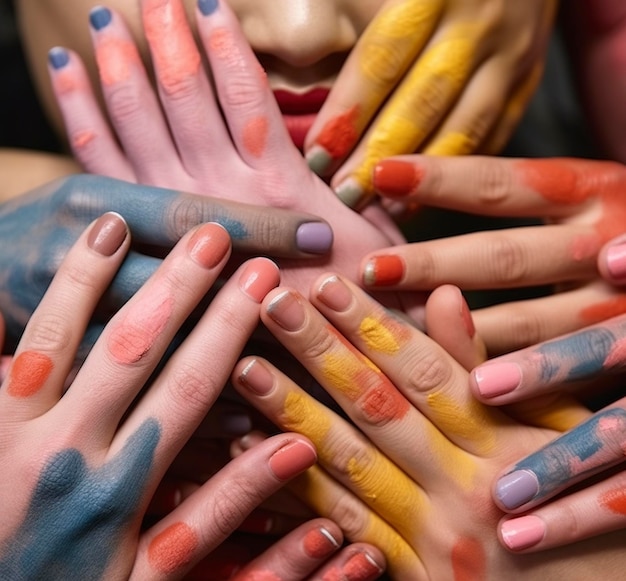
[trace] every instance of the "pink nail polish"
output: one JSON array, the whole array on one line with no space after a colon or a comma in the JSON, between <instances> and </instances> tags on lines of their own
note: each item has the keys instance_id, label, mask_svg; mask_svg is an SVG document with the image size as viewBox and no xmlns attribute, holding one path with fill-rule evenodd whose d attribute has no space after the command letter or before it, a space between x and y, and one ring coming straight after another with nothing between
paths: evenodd
<instances>
[{"instance_id":1,"label":"pink nail polish","mask_svg":"<svg viewBox=\"0 0 626 581\"><path fill-rule=\"evenodd\" d=\"M535 516L530 515L504 521L501 526L502 539L509 549L517 551L529 548L537 544L544 538L546 530L545 524L543 520Z\"/></svg>"},{"instance_id":2,"label":"pink nail polish","mask_svg":"<svg viewBox=\"0 0 626 581\"><path fill-rule=\"evenodd\" d=\"M250 361L239 376L239 381L243 385L256 394L261 396L269 394L272 390L274 386L274 379L271 373L266 369L264 365L256 360Z\"/></svg>"},{"instance_id":3,"label":"pink nail polish","mask_svg":"<svg viewBox=\"0 0 626 581\"><path fill-rule=\"evenodd\" d=\"M277 266L270 260L263 258L259 258L251 261L247 264L242 273L239 280L239 287L245 294L258 303L262 302L267 293L278 285L280 281L280 275Z\"/></svg>"},{"instance_id":4,"label":"pink nail polish","mask_svg":"<svg viewBox=\"0 0 626 581\"><path fill-rule=\"evenodd\" d=\"M336 276L332 276L325 280L320 287L318 293L319 300L334 311L341 312L346 311L352 302L352 294L347 286Z\"/></svg>"},{"instance_id":5,"label":"pink nail polish","mask_svg":"<svg viewBox=\"0 0 626 581\"><path fill-rule=\"evenodd\" d=\"M303 306L292 291L284 291L272 300L267 307L267 314L279 325L288 331L297 331L302 327L305 321L305 314Z\"/></svg>"},{"instance_id":6,"label":"pink nail polish","mask_svg":"<svg viewBox=\"0 0 626 581\"><path fill-rule=\"evenodd\" d=\"M607 251L607 268L612 277L619 280L626 278L626 244L618 244L620 245L611 246Z\"/></svg>"},{"instance_id":7,"label":"pink nail polish","mask_svg":"<svg viewBox=\"0 0 626 581\"><path fill-rule=\"evenodd\" d=\"M313 446L301 440L297 440L286 445L273 454L269 461L270 468L277 478L283 481L288 480L304 471L313 465L317 459L316 451Z\"/></svg>"},{"instance_id":8,"label":"pink nail polish","mask_svg":"<svg viewBox=\"0 0 626 581\"><path fill-rule=\"evenodd\" d=\"M504 362L499 363L490 363L479 366L472 373L480 394L486 398L490 398L509 393L515 389L520 385L522 378L521 369L516 363Z\"/></svg>"}]
</instances>

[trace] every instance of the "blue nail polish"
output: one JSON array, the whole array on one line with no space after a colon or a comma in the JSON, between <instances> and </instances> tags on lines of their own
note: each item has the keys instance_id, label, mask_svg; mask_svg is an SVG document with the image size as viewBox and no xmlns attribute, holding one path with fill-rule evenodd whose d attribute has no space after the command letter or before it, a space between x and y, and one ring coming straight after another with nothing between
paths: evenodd
<instances>
[{"instance_id":1,"label":"blue nail polish","mask_svg":"<svg viewBox=\"0 0 626 581\"><path fill-rule=\"evenodd\" d=\"M93 28L98 31L104 28L109 25L112 19L112 13L108 8L99 6L92 9L89 16L90 22Z\"/></svg>"},{"instance_id":2,"label":"blue nail polish","mask_svg":"<svg viewBox=\"0 0 626 581\"><path fill-rule=\"evenodd\" d=\"M204 16L208 16L212 14L218 7L218 0L198 0L198 7L200 11Z\"/></svg>"},{"instance_id":3,"label":"blue nail polish","mask_svg":"<svg viewBox=\"0 0 626 581\"><path fill-rule=\"evenodd\" d=\"M51 66L56 70L62 69L68 64L69 60L69 54L67 50L61 47L55 47L50 49L48 53L48 60Z\"/></svg>"}]
</instances>

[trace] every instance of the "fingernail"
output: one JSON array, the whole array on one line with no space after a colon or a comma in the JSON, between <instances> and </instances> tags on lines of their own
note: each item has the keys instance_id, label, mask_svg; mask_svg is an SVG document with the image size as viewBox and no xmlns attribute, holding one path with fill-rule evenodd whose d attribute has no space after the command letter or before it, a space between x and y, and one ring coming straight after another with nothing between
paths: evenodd
<instances>
[{"instance_id":1,"label":"fingernail","mask_svg":"<svg viewBox=\"0 0 626 581\"><path fill-rule=\"evenodd\" d=\"M538 517L530 515L512 519L502 523L501 528L502 539L510 550L521 550L529 548L537 544L544 538L546 530L545 523Z\"/></svg>"},{"instance_id":2,"label":"fingernail","mask_svg":"<svg viewBox=\"0 0 626 581\"><path fill-rule=\"evenodd\" d=\"M208 269L216 267L229 251L231 242L228 232L220 225L213 223L208 223L199 227L190 239L187 246L190 257L198 264Z\"/></svg>"},{"instance_id":3,"label":"fingernail","mask_svg":"<svg viewBox=\"0 0 626 581\"><path fill-rule=\"evenodd\" d=\"M517 363L501 362L503 363L492 363L483 365L476 368L472 373L478 389L481 395L486 398L490 398L509 393L515 389L520 385L522 378L521 370Z\"/></svg>"},{"instance_id":4,"label":"fingernail","mask_svg":"<svg viewBox=\"0 0 626 581\"><path fill-rule=\"evenodd\" d=\"M419 185L423 177L423 171L412 163L404 161L394 160L385 160L378 163L375 168L373 174L373 184L376 191L383 195L391 197L402 197L414 192Z\"/></svg>"},{"instance_id":5,"label":"fingernail","mask_svg":"<svg viewBox=\"0 0 626 581\"><path fill-rule=\"evenodd\" d=\"M122 245L128 234L128 229L125 221L119 214L112 212L108 212L99 218L94 225L89 234L87 240L88 246L102 256L112 256Z\"/></svg>"},{"instance_id":6,"label":"fingernail","mask_svg":"<svg viewBox=\"0 0 626 581\"><path fill-rule=\"evenodd\" d=\"M288 331L296 331L301 328L305 320L305 314L303 306L297 298L293 295L291 291L285 291L272 300L267 307L267 314L279 325Z\"/></svg>"},{"instance_id":7,"label":"fingernail","mask_svg":"<svg viewBox=\"0 0 626 581\"><path fill-rule=\"evenodd\" d=\"M107 7L99 6L92 9L89 15L89 19L92 27L97 31L101 30L110 24L112 19L112 15L111 11Z\"/></svg>"},{"instance_id":8,"label":"fingernail","mask_svg":"<svg viewBox=\"0 0 626 581\"><path fill-rule=\"evenodd\" d=\"M334 553L340 546L339 541L333 537L331 533L324 527L320 527L312 530L307 533L303 540L303 545L305 553L310 557L316 559L323 559Z\"/></svg>"},{"instance_id":9,"label":"fingernail","mask_svg":"<svg viewBox=\"0 0 626 581\"><path fill-rule=\"evenodd\" d=\"M626 244L618 244L620 245L611 246L607 251L607 268L612 277L616 279L622 279L626 278Z\"/></svg>"},{"instance_id":10,"label":"fingernail","mask_svg":"<svg viewBox=\"0 0 626 581\"><path fill-rule=\"evenodd\" d=\"M335 189L335 193L340 200L347 206L357 211L366 206L371 197L364 190L354 179L348 179L343 182Z\"/></svg>"},{"instance_id":11,"label":"fingernail","mask_svg":"<svg viewBox=\"0 0 626 581\"><path fill-rule=\"evenodd\" d=\"M333 160L332 156L323 147L316 145L309 150L306 155L305 158L310 169L319 176L325 176L329 169Z\"/></svg>"},{"instance_id":12,"label":"fingernail","mask_svg":"<svg viewBox=\"0 0 626 581\"><path fill-rule=\"evenodd\" d=\"M264 365L256 360L251 360L245 367L239 376L240 383L253 392L258 395L264 396L270 393L274 386L274 378L270 372L266 369Z\"/></svg>"},{"instance_id":13,"label":"fingernail","mask_svg":"<svg viewBox=\"0 0 626 581\"><path fill-rule=\"evenodd\" d=\"M329 252L332 247L333 241L333 231L329 224L322 222L308 222L300 225L297 230L296 235L296 243L299 250L303 252L314 254L325 254Z\"/></svg>"},{"instance_id":14,"label":"fingernail","mask_svg":"<svg viewBox=\"0 0 626 581\"><path fill-rule=\"evenodd\" d=\"M318 293L319 300L334 311L341 312L345 311L352 304L352 294L344 282L334 275L324 281L319 288Z\"/></svg>"},{"instance_id":15,"label":"fingernail","mask_svg":"<svg viewBox=\"0 0 626 581\"><path fill-rule=\"evenodd\" d=\"M350 581L372 581L378 578L383 571L383 568L379 566L373 558L367 553L357 553L348 560L344 565L342 569L342 572L346 579Z\"/></svg>"},{"instance_id":16,"label":"fingernail","mask_svg":"<svg viewBox=\"0 0 626 581\"><path fill-rule=\"evenodd\" d=\"M403 259L395 255L384 255L371 258L365 265L363 273L363 283L367 286L390 286L398 284L404 278L405 266Z\"/></svg>"},{"instance_id":17,"label":"fingernail","mask_svg":"<svg viewBox=\"0 0 626 581\"><path fill-rule=\"evenodd\" d=\"M198 7L200 11L204 16L208 16L212 14L217 10L218 6L218 0L198 0Z\"/></svg>"},{"instance_id":18,"label":"fingernail","mask_svg":"<svg viewBox=\"0 0 626 581\"><path fill-rule=\"evenodd\" d=\"M270 468L275 475L280 480L288 480L301 473L313 465L317 459L317 455L313 446L303 441L299 440L288 444L273 454L269 461Z\"/></svg>"},{"instance_id":19,"label":"fingernail","mask_svg":"<svg viewBox=\"0 0 626 581\"><path fill-rule=\"evenodd\" d=\"M533 499L539 491L539 483L535 474L527 470L517 470L502 477L497 481L495 489L495 495L503 506L508 509L513 509L517 508Z\"/></svg>"},{"instance_id":20,"label":"fingernail","mask_svg":"<svg viewBox=\"0 0 626 581\"><path fill-rule=\"evenodd\" d=\"M65 49L61 47L54 47L49 50L48 55L48 60L53 69L58 70L64 68L69 62L69 52Z\"/></svg>"},{"instance_id":21,"label":"fingernail","mask_svg":"<svg viewBox=\"0 0 626 581\"><path fill-rule=\"evenodd\" d=\"M271 260L263 258L251 260L246 266L239 279L239 287L244 293L256 302L260 304L269 291L278 286L280 279L280 275L277 267Z\"/></svg>"}]
</instances>

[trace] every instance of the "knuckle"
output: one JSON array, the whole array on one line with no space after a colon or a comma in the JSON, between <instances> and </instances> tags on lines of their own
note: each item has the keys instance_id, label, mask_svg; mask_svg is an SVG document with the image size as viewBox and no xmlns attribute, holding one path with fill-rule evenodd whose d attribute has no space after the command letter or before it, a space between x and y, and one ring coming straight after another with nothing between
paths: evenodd
<instances>
[{"instance_id":1,"label":"knuckle","mask_svg":"<svg viewBox=\"0 0 626 581\"><path fill-rule=\"evenodd\" d=\"M492 269L492 274L494 281L507 286L516 285L526 280L529 273L529 267L526 253L520 243L505 236L497 236L490 240L486 247L487 262L488 268Z\"/></svg>"},{"instance_id":2,"label":"knuckle","mask_svg":"<svg viewBox=\"0 0 626 581\"><path fill-rule=\"evenodd\" d=\"M240 478L231 481L227 490L224 489L221 494L217 494L212 508L212 517L209 521L214 523L213 525L221 537L229 537L247 515L247 511L245 507L250 506L253 499L260 501L262 499L255 492L258 486L252 482L246 477L240 474Z\"/></svg>"},{"instance_id":3,"label":"knuckle","mask_svg":"<svg viewBox=\"0 0 626 581\"><path fill-rule=\"evenodd\" d=\"M170 233L173 239L178 240L193 227L207 220L208 216L204 216L202 208L197 201L189 197L181 197L174 202L172 209L171 220L168 221L170 225Z\"/></svg>"},{"instance_id":4,"label":"knuckle","mask_svg":"<svg viewBox=\"0 0 626 581\"><path fill-rule=\"evenodd\" d=\"M246 73L236 70L226 86L223 87L221 102L225 109L235 109L243 111L248 115L252 112L261 110L263 104L264 92L259 91L258 81Z\"/></svg>"},{"instance_id":5,"label":"knuckle","mask_svg":"<svg viewBox=\"0 0 626 581\"><path fill-rule=\"evenodd\" d=\"M330 459L326 463L332 471L341 475L348 480L355 481L356 477L352 473L351 466L358 466L364 469L359 473L369 473L368 469L372 464L373 458L370 450L362 438L358 437L340 438L338 434L333 441L329 442L329 446L334 451L328 455Z\"/></svg>"},{"instance_id":6,"label":"knuckle","mask_svg":"<svg viewBox=\"0 0 626 581\"><path fill-rule=\"evenodd\" d=\"M175 366L167 383L167 388L170 395L169 399L172 403L172 413L176 413L175 410L178 409L180 415L187 417L190 412L195 411L203 413L206 412L216 390L212 382L208 380L209 374L203 374L198 366L187 362L183 363L179 363Z\"/></svg>"},{"instance_id":7,"label":"knuckle","mask_svg":"<svg viewBox=\"0 0 626 581\"><path fill-rule=\"evenodd\" d=\"M449 363L448 358L443 356L435 350L430 349L425 353L423 349L408 358L406 362L401 367L401 376L407 377L407 389L411 392L422 394L434 392L440 390L449 384L452 378L453 371L452 367Z\"/></svg>"},{"instance_id":8,"label":"knuckle","mask_svg":"<svg viewBox=\"0 0 626 581\"><path fill-rule=\"evenodd\" d=\"M492 207L502 205L508 201L514 194L513 190L514 188L513 175L509 168L508 164L504 162L493 163L491 159L476 159L475 166L478 176L477 182L480 186L477 192L478 200L480 204Z\"/></svg>"},{"instance_id":9,"label":"knuckle","mask_svg":"<svg viewBox=\"0 0 626 581\"><path fill-rule=\"evenodd\" d=\"M37 317L36 322L29 331L28 342L31 349L48 352L58 352L62 351L70 345L72 341L72 332L68 325L66 313L62 312L48 313Z\"/></svg>"},{"instance_id":10,"label":"knuckle","mask_svg":"<svg viewBox=\"0 0 626 581\"><path fill-rule=\"evenodd\" d=\"M330 496L325 506L325 516L338 524L342 529L349 540L356 541L364 537L367 526L367 516L362 505L350 494L343 494L337 497Z\"/></svg>"},{"instance_id":11,"label":"knuckle","mask_svg":"<svg viewBox=\"0 0 626 581\"><path fill-rule=\"evenodd\" d=\"M303 346L302 359L315 362L323 358L327 354L331 354L335 345L335 338L323 327L321 328L317 328L312 334L307 336L307 343Z\"/></svg>"},{"instance_id":12,"label":"knuckle","mask_svg":"<svg viewBox=\"0 0 626 581\"><path fill-rule=\"evenodd\" d=\"M390 43L384 38L377 40L373 39L365 45L363 53L363 63L368 63L365 72L368 78L373 84L374 89L386 88L391 84L395 83L398 72L404 69L404 57L405 49L397 43Z\"/></svg>"},{"instance_id":13,"label":"knuckle","mask_svg":"<svg viewBox=\"0 0 626 581\"><path fill-rule=\"evenodd\" d=\"M509 317L507 328L509 332L509 336L515 338L515 348L520 348L539 343L549 336L546 319L541 315L523 309L512 311Z\"/></svg>"},{"instance_id":14,"label":"knuckle","mask_svg":"<svg viewBox=\"0 0 626 581\"><path fill-rule=\"evenodd\" d=\"M134 86L122 84L111 88L107 97L107 105L110 115L117 123L126 125L127 124L131 127L136 123L140 116L143 106L142 95L138 93Z\"/></svg>"}]
</instances>

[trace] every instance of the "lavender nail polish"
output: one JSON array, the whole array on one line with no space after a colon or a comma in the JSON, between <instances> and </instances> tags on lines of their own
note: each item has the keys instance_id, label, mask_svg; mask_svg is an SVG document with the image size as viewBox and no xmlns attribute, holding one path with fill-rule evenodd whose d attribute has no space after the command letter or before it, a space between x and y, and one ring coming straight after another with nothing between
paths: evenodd
<instances>
[{"instance_id":1,"label":"lavender nail polish","mask_svg":"<svg viewBox=\"0 0 626 581\"><path fill-rule=\"evenodd\" d=\"M112 13L108 8L99 6L93 9L90 13L89 18L91 25L97 32L109 25L112 19Z\"/></svg>"},{"instance_id":2,"label":"lavender nail polish","mask_svg":"<svg viewBox=\"0 0 626 581\"><path fill-rule=\"evenodd\" d=\"M314 254L325 254L329 252L333 243L333 232L331 228L328 224L321 222L308 222L300 225L297 230L296 235L296 243L299 250L303 252Z\"/></svg>"},{"instance_id":3,"label":"lavender nail polish","mask_svg":"<svg viewBox=\"0 0 626 581\"><path fill-rule=\"evenodd\" d=\"M517 470L500 478L497 483L495 489L495 494L502 505L508 509L515 509L533 499L539 491L539 482L535 474L526 470Z\"/></svg>"},{"instance_id":4,"label":"lavender nail polish","mask_svg":"<svg viewBox=\"0 0 626 581\"><path fill-rule=\"evenodd\" d=\"M48 60L53 69L58 70L64 68L69 62L69 54L67 50L61 47L53 47L48 53Z\"/></svg>"}]
</instances>

